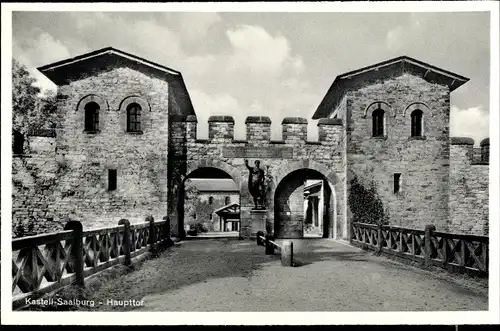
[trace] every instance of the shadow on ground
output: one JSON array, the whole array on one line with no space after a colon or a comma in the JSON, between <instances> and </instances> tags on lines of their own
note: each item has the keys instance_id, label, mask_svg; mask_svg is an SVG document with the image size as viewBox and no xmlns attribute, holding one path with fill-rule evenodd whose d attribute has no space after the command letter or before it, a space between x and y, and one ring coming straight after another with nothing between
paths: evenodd
<instances>
[{"instance_id":1,"label":"shadow on ground","mask_svg":"<svg viewBox=\"0 0 500 331\"><path fill-rule=\"evenodd\" d=\"M198 240L185 242L178 246L171 247L160 253L159 257L141 262L134 270L128 271L124 270L118 275L108 278L104 275L100 281L95 281L89 286L92 293L87 299L104 302L110 298L119 300L130 299L138 300L147 295L164 293L197 283L202 283L214 278L235 277L250 277L252 273L261 269L266 264L279 262L279 255L267 256L262 246L257 247L254 242L233 240ZM103 307L82 307L83 310L131 310L135 307Z\"/></svg>"},{"instance_id":2,"label":"shadow on ground","mask_svg":"<svg viewBox=\"0 0 500 331\"><path fill-rule=\"evenodd\" d=\"M235 300L242 300L242 286L249 286L249 293L266 293L268 286L285 288L288 292L287 284L269 284L277 277L293 284L312 277L321 277L323 283L317 284L320 288L314 289L321 293L337 284L342 291L333 290L332 295L344 295L343 291L351 293L347 296L351 298L356 297L356 293L365 293L363 288L378 289L370 296L386 297L384 291L394 291L393 281L404 280L406 286L401 285L411 295L415 295L420 290L424 295L462 295L469 298L478 298L477 302L484 302L484 294L471 291L454 281L445 282L416 269L332 240L325 239L307 240L294 240L294 260L299 268L284 268L280 266L280 256L278 251L275 255L265 255L265 247L256 245L254 241L226 240L205 240L187 241L161 252L158 257L148 259L135 265L135 270L128 270L122 266L109 270L88 284L87 299L93 300L97 303L110 299L123 300L140 300L145 297L167 298L179 301L179 305L185 300L184 293L189 293L192 305L195 305L200 291L209 293L213 286L218 286L218 293L223 290L225 296L233 295ZM137 308L99 304L94 307L80 307L79 310L104 311L129 311ZM207 287L198 286L207 282ZM180 292L173 292L181 288L185 288ZM392 306L386 306L385 310L390 310ZM395 298L401 298L398 292ZM234 279L240 280L234 284Z\"/></svg>"}]
</instances>

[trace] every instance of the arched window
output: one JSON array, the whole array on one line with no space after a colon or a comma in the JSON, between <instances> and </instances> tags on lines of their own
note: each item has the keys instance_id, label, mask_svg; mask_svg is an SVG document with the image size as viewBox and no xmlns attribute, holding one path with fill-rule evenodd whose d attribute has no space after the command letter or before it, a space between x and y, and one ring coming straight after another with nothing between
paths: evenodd
<instances>
[{"instance_id":1,"label":"arched window","mask_svg":"<svg viewBox=\"0 0 500 331\"><path fill-rule=\"evenodd\" d=\"M99 105L95 102L90 102L85 105L85 131L88 132L97 132L99 129Z\"/></svg>"},{"instance_id":2,"label":"arched window","mask_svg":"<svg viewBox=\"0 0 500 331\"><path fill-rule=\"evenodd\" d=\"M230 198L231 197L227 196L225 198L225 205L229 205L230 203Z\"/></svg>"},{"instance_id":3,"label":"arched window","mask_svg":"<svg viewBox=\"0 0 500 331\"><path fill-rule=\"evenodd\" d=\"M211 196L210 196L208 200L210 206L211 204L212 206L214 198Z\"/></svg>"},{"instance_id":4,"label":"arched window","mask_svg":"<svg viewBox=\"0 0 500 331\"><path fill-rule=\"evenodd\" d=\"M411 113L411 136L414 137L421 137L422 135L422 125L423 113L421 110L417 109Z\"/></svg>"},{"instance_id":5,"label":"arched window","mask_svg":"<svg viewBox=\"0 0 500 331\"><path fill-rule=\"evenodd\" d=\"M24 152L24 135L22 134L18 131L17 130L13 130L13 154L18 155L23 154Z\"/></svg>"},{"instance_id":6,"label":"arched window","mask_svg":"<svg viewBox=\"0 0 500 331\"><path fill-rule=\"evenodd\" d=\"M372 114L372 121L373 119L372 125L373 123L372 129L373 137L379 137L384 136L384 110L380 108L377 108Z\"/></svg>"},{"instance_id":7,"label":"arched window","mask_svg":"<svg viewBox=\"0 0 500 331\"><path fill-rule=\"evenodd\" d=\"M140 132L141 130L141 113L142 109L140 105L139 104L134 102L134 103L129 104L127 107L127 131L130 132Z\"/></svg>"}]
</instances>

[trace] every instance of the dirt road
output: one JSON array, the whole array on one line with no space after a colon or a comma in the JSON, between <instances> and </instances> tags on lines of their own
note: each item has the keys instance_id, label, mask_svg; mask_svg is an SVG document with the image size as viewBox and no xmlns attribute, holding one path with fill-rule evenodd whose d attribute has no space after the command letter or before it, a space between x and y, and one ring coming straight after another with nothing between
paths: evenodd
<instances>
[{"instance_id":1,"label":"dirt road","mask_svg":"<svg viewBox=\"0 0 500 331\"><path fill-rule=\"evenodd\" d=\"M163 252L160 257L144 261L137 270L116 276L103 282L89 298L101 303L89 310L110 311L249 311L261 312L266 311L431 311L488 310L487 289L465 278L457 277L452 280L436 276L428 272L388 260L332 240L312 239L294 241L294 253L301 266L290 268L281 267L279 255L265 256L263 246L256 246L255 242L232 240L210 240L186 241ZM143 301L143 305L123 307L106 304L109 299Z\"/></svg>"}]
</instances>

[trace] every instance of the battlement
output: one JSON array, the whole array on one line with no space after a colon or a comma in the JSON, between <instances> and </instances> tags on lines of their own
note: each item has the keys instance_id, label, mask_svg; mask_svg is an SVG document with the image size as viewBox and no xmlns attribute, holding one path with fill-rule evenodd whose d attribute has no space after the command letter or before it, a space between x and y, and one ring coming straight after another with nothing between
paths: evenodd
<instances>
[{"instance_id":1,"label":"battlement","mask_svg":"<svg viewBox=\"0 0 500 331\"><path fill-rule=\"evenodd\" d=\"M455 161L460 163L474 165L489 165L489 138L483 139L480 143L480 148L474 148L474 139L467 137L450 137L450 158Z\"/></svg>"},{"instance_id":2,"label":"battlement","mask_svg":"<svg viewBox=\"0 0 500 331\"><path fill-rule=\"evenodd\" d=\"M209 139L213 139L232 140L234 139L234 120L232 116L210 116L208 120L209 128Z\"/></svg>"},{"instance_id":3,"label":"battlement","mask_svg":"<svg viewBox=\"0 0 500 331\"><path fill-rule=\"evenodd\" d=\"M286 117L281 121L282 129L282 140L271 140L271 126L272 122L270 118L266 116L250 116L245 119L246 129L246 140L234 140L234 118L231 116L211 116L208 120L209 131L208 140L204 139L197 139L197 118L193 115L188 115L184 121L186 125L187 139L199 142L208 142L213 141L224 142L243 143L255 145L282 144L302 145L307 144L318 144L325 143L338 144L343 131L343 124L341 119L330 119L326 118L318 120L318 141L307 141L307 127L308 123L307 119L300 117Z\"/></svg>"}]
</instances>

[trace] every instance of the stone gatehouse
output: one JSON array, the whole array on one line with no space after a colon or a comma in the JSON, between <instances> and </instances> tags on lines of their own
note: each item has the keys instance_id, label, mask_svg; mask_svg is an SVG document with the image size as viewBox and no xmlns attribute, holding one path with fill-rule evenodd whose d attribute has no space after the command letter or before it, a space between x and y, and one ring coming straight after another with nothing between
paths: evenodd
<instances>
[{"instance_id":1,"label":"stone gatehouse","mask_svg":"<svg viewBox=\"0 0 500 331\"><path fill-rule=\"evenodd\" d=\"M201 171L224 173L233 180L240 193L240 236L247 238L262 230L286 238L298 238L304 236L304 187L309 180L322 180L322 237L349 238L349 222L374 219L398 226L418 228L433 223L438 229L486 235L488 220L488 168L489 140L481 142L482 150L475 149L470 139L449 139L450 93L469 79L407 57L400 57L338 76L317 109L312 119L318 119L318 141L307 141L307 118L289 117L282 120L282 140L271 141L271 120L267 117L246 117L246 140L234 140L234 119L229 116L211 116L208 122L210 136L205 141L196 137L198 121L180 72L113 48L106 48L44 66L38 69L58 86L57 129L33 133L27 138L23 153L17 153L13 159L13 225L35 219L35 231L41 232L61 229L62 219L68 216L78 219L88 228L116 224L121 217L141 222L148 213L158 219L166 215L170 217L173 235L182 235L184 227L184 182ZM252 166L258 159L267 177L266 210L255 211L248 187L248 171L245 165L246 158Z\"/></svg>"}]
</instances>

